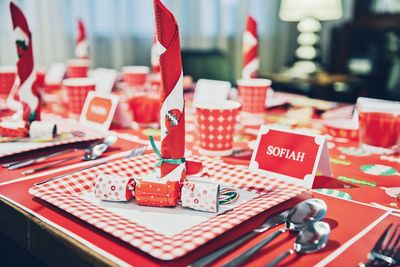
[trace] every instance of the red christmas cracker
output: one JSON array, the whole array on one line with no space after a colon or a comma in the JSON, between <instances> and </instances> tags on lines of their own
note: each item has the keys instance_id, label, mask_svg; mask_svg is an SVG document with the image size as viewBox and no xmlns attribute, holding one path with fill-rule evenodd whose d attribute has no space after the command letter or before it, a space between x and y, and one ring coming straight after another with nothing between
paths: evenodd
<instances>
[{"instance_id":1,"label":"red christmas cracker","mask_svg":"<svg viewBox=\"0 0 400 267\"><path fill-rule=\"evenodd\" d=\"M113 201L117 202L122 201L128 201L132 199L132 193L134 186L134 179L127 177L123 177L116 175L112 175L102 174L97 177L95 183L94 189L95 197L105 201Z\"/></svg>"},{"instance_id":2,"label":"red christmas cracker","mask_svg":"<svg viewBox=\"0 0 400 267\"><path fill-rule=\"evenodd\" d=\"M79 59L85 59L89 58L89 49L86 31L85 28L83 21L80 18L78 21L78 29L76 39L75 53L75 57Z\"/></svg>"},{"instance_id":3,"label":"red christmas cracker","mask_svg":"<svg viewBox=\"0 0 400 267\"><path fill-rule=\"evenodd\" d=\"M178 182L174 181L167 181L165 184L163 183L148 181L140 181L140 180L136 182L135 193L136 203L140 205L151 206L166 207L171 206L175 206L178 202L180 195L180 186Z\"/></svg>"},{"instance_id":4,"label":"red christmas cracker","mask_svg":"<svg viewBox=\"0 0 400 267\"><path fill-rule=\"evenodd\" d=\"M34 62L32 46L32 38L26 18L20 9L11 1L10 8L18 57L19 59L17 63L17 73L19 81L19 87L13 98L22 103L21 119L28 121L40 120L40 98L37 86L35 86Z\"/></svg>"},{"instance_id":5,"label":"red christmas cracker","mask_svg":"<svg viewBox=\"0 0 400 267\"><path fill-rule=\"evenodd\" d=\"M243 59L242 78L254 78L258 76L259 67L258 44L257 24L254 18L250 16L247 17L246 29L243 35Z\"/></svg>"},{"instance_id":6,"label":"red christmas cracker","mask_svg":"<svg viewBox=\"0 0 400 267\"><path fill-rule=\"evenodd\" d=\"M181 197L182 207L190 208L196 210L208 212L218 212L219 206L219 201L220 187L218 184L198 181L197 181L188 181L184 183L182 188Z\"/></svg>"}]
</instances>

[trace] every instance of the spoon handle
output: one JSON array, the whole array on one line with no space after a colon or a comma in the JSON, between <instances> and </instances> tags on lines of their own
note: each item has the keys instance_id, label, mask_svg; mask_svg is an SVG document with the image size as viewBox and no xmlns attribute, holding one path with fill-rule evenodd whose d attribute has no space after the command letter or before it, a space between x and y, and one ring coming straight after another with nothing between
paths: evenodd
<instances>
[{"instance_id":1,"label":"spoon handle","mask_svg":"<svg viewBox=\"0 0 400 267\"><path fill-rule=\"evenodd\" d=\"M267 265L265 266L268 267L273 267L275 266L286 257L294 253L295 251L292 249L289 250L281 254L272 261Z\"/></svg>"},{"instance_id":2,"label":"spoon handle","mask_svg":"<svg viewBox=\"0 0 400 267\"><path fill-rule=\"evenodd\" d=\"M252 256L262 248L278 236L286 231L286 227L281 229L271 234L257 244L246 251L242 254L235 258L231 261L224 265L222 266L225 267L231 267L242 266L244 262L245 262Z\"/></svg>"}]
</instances>

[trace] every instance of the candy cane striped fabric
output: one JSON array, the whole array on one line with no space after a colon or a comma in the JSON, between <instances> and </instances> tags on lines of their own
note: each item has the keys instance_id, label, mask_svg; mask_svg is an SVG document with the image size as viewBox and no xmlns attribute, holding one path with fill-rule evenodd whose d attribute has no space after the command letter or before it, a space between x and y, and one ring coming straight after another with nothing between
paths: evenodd
<instances>
[{"instance_id":1,"label":"candy cane striped fabric","mask_svg":"<svg viewBox=\"0 0 400 267\"><path fill-rule=\"evenodd\" d=\"M19 59L17 63L17 73L19 82L19 86L17 92L15 92L14 98L22 103L21 119L27 121L32 121L40 118L40 98L38 90L34 83L35 82L34 71L34 63L31 33L26 18L20 9L11 1L10 8L12 21L18 57Z\"/></svg>"},{"instance_id":2,"label":"candy cane striped fabric","mask_svg":"<svg viewBox=\"0 0 400 267\"><path fill-rule=\"evenodd\" d=\"M247 17L246 29L243 35L243 59L242 78L253 78L257 77L259 69L258 43L257 24L254 18L250 16Z\"/></svg>"},{"instance_id":3,"label":"candy cane striped fabric","mask_svg":"<svg viewBox=\"0 0 400 267\"><path fill-rule=\"evenodd\" d=\"M160 93L161 107L160 119L161 137L161 156L166 159L179 159L184 157L185 143L185 128L183 90L183 81L179 34L178 26L175 18L171 12L162 4L160 0L154 0L154 5L156 21L158 49L161 53L159 58L161 75L161 89ZM161 179L180 181L184 179L185 169L185 164L173 164L164 162L161 166Z\"/></svg>"},{"instance_id":4,"label":"candy cane striped fabric","mask_svg":"<svg viewBox=\"0 0 400 267\"><path fill-rule=\"evenodd\" d=\"M75 53L76 58L82 59L86 59L89 58L89 48L87 39L86 30L83 22L80 18L78 21L78 28L76 40Z\"/></svg>"},{"instance_id":5,"label":"candy cane striped fabric","mask_svg":"<svg viewBox=\"0 0 400 267\"><path fill-rule=\"evenodd\" d=\"M152 45L151 50L151 57L152 73L158 75L160 74L160 70L159 55L160 55L159 48L159 43L156 38L156 36L154 36Z\"/></svg>"}]
</instances>

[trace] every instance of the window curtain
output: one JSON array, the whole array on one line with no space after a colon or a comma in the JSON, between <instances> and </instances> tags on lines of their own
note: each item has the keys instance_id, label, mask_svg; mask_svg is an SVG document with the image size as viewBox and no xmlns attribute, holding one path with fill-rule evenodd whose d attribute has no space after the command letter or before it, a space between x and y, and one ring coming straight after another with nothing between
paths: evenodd
<instances>
[{"instance_id":1,"label":"window curtain","mask_svg":"<svg viewBox=\"0 0 400 267\"><path fill-rule=\"evenodd\" d=\"M92 67L110 67L118 69L125 65L150 65L150 50L154 31L153 2L148 0L16 0L15 2L23 9L30 24L33 37L36 66L42 68L46 68L53 62L64 62L73 56L77 19L81 18L85 23L89 37ZM241 44L245 21L248 14L254 16L258 23L258 28L260 39L260 61L261 73L269 73L278 71L283 65L292 62L296 44L296 32L295 23L282 22L278 17L280 0L164 0L163 2L173 11L178 20L180 26L181 42L182 49L218 49L230 55L234 66L234 76L239 78L241 66ZM17 59L14 45L9 7L9 0L0 0L0 65L14 65ZM348 19L351 13L352 1L344 1L344 19ZM329 33L323 32L323 51L329 51ZM335 21L331 26L343 21Z\"/></svg>"}]
</instances>

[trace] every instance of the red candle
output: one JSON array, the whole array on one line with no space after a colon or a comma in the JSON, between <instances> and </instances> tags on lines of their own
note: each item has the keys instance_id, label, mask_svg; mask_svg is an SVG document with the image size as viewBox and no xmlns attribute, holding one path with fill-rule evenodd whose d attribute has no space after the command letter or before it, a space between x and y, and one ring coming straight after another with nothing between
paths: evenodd
<instances>
[{"instance_id":1,"label":"red candle","mask_svg":"<svg viewBox=\"0 0 400 267\"><path fill-rule=\"evenodd\" d=\"M399 136L400 134L400 116L393 113L375 112L362 112L362 110L359 114L360 139L361 143L377 147L388 148L392 148L399 144L400 140Z\"/></svg>"}]
</instances>

